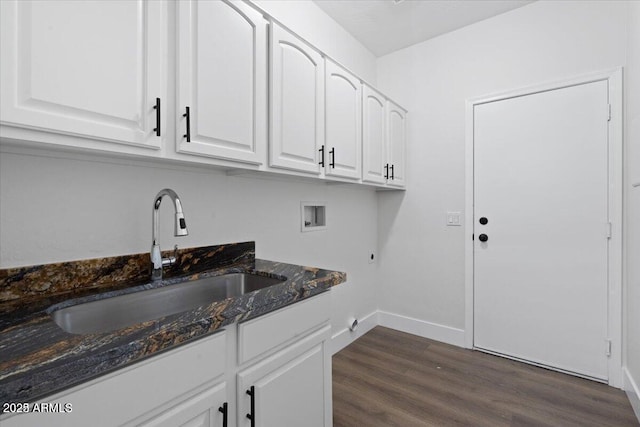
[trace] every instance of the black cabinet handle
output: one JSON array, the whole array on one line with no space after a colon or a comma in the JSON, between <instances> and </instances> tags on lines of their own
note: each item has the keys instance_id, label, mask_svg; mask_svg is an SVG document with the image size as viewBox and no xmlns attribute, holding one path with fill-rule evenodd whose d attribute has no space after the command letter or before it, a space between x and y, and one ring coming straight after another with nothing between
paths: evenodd
<instances>
[{"instance_id":1,"label":"black cabinet handle","mask_svg":"<svg viewBox=\"0 0 640 427\"><path fill-rule=\"evenodd\" d=\"M482 217L479 219L479 223L483 225L486 225L488 223L488 219L486 217Z\"/></svg>"},{"instance_id":2,"label":"black cabinet handle","mask_svg":"<svg viewBox=\"0 0 640 427\"><path fill-rule=\"evenodd\" d=\"M161 136L161 102L160 98L156 98L156 102L154 107L153 107L156 111L156 128L154 128L155 133L156 131L156 136Z\"/></svg>"},{"instance_id":3,"label":"black cabinet handle","mask_svg":"<svg viewBox=\"0 0 640 427\"><path fill-rule=\"evenodd\" d=\"M324 157L325 151L325 147L323 144L320 149L317 151L319 151L321 155L321 159L319 163L317 163L321 166L325 166L325 155Z\"/></svg>"},{"instance_id":4,"label":"black cabinet handle","mask_svg":"<svg viewBox=\"0 0 640 427\"><path fill-rule=\"evenodd\" d=\"M391 171L391 180L394 180L394 167L393 163L390 167Z\"/></svg>"},{"instance_id":5,"label":"black cabinet handle","mask_svg":"<svg viewBox=\"0 0 640 427\"><path fill-rule=\"evenodd\" d=\"M388 162L385 166L385 179L389 179L389 165Z\"/></svg>"},{"instance_id":6,"label":"black cabinet handle","mask_svg":"<svg viewBox=\"0 0 640 427\"><path fill-rule=\"evenodd\" d=\"M247 416L245 417L251 420L251 427L255 427L255 386L251 386L249 390L245 391L247 392L245 393L251 397L250 404L250 413L245 415Z\"/></svg>"},{"instance_id":7,"label":"black cabinet handle","mask_svg":"<svg viewBox=\"0 0 640 427\"><path fill-rule=\"evenodd\" d=\"M335 147L331 147L333 148L330 150L331 157L331 161L330 166L331 168L335 168Z\"/></svg>"},{"instance_id":8,"label":"black cabinet handle","mask_svg":"<svg viewBox=\"0 0 640 427\"><path fill-rule=\"evenodd\" d=\"M186 117L186 134L184 134L185 139L186 137L187 142L190 142L191 138L190 133L190 107L187 106L186 109L186 113L182 115L184 116L182 117Z\"/></svg>"},{"instance_id":9,"label":"black cabinet handle","mask_svg":"<svg viewBox=\"0 0 640 427\"><path fill-rule=\"evenodd\" d=\"M488 241L488 236L485 234L480 234L479 236L479 240L482 242L484 242Z\"/></svg>"},{"instance_id":10,"label":"black cabinet handle","mask_svg":"<svg viewBox=\"0 0 640 427\"><path fill-rule=\"evenodd\" d=\"M220 411L223 415L223 427L227 427L228 425L228 403L226 402L220 407L219 408L219 413Z\"/></svg>"}]
</instances>

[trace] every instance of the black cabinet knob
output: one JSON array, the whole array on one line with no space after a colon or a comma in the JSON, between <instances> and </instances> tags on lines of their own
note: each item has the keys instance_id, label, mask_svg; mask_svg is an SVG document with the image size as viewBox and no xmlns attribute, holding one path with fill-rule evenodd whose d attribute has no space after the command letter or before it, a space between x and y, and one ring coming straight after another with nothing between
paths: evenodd
<instances>
[{"instance_id":1,"label":"black cabinet knob","mask_svg":"<svg viewBox=\"0 0 640 427\"><path fill-rule=\"evenodd\" d=\"M479 223L483 225L486 225L488 223L488 219L486 217L482 217L479 219Z\"/></svg>"},{"instance_id":2,"label":"black cabinet knob","mask_svg":"<svg viewBox=\"0 0 640 427\"><path fill-rule=\"evenodd\" d=\"M485 234L480 234L479 236L479 240L482 242L486 242L488 240L488 236Z\"/></svg>"}]
</instances>

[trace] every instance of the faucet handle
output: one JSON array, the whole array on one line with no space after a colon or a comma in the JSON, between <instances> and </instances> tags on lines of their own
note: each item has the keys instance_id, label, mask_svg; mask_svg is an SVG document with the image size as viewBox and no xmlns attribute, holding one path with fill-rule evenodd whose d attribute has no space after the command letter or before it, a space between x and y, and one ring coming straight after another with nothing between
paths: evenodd
<instances>
[{"instance_id":1,"label":"faucet handle","mask_svg":"<svg viewBox=\"0 0 640 427\"><path fill-rule=\"evenodd\" d=\"M166 258L162 258L162 266L164 267L171 266L176 263L178 250L178 246L177 243L174 247L174 255Z\"/></svg>"},{"instance_id":2,"label":"faucet handle","mask_svg":"<svg viewBox=\"0 0 640 427\"><path fill-rule=\"evenodd\" d=\"M162 259L162 265L163 267L172 266L175 262L176 258L172 256L171 257L165 258Z\"/></svg>"}]
</instances>

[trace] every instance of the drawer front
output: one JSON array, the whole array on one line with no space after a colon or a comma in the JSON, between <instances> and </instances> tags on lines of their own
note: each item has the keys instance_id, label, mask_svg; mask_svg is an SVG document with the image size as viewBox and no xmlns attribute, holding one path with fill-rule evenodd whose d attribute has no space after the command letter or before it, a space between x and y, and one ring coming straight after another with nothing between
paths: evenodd
<instances>
[{"instance_id":1,"label":"drawer front","mask_svg":"<svg viewBox=\"0 0 640 427\"><path fill-rule=\"evenodd\" d=\"M62 427L87 426L111 426L120 425L181 397L185 393L224 374L226 369L226 333L224 331L160 355L92 381L57 395L42 399L41 402L65 404L72 404L71 413L33 413L16 415L0 422L1 427L34 426Z\"/></svg>"},{"instance_id":2,"label":"drawer front","mask_svg":"<svg viewBox=\"0 0 640 427\"><path fill-rule=\"evenodd\" d=\"M238 364L242 364L305 335L329 321L330 317L330 292L325 293L297 303L244 323L238 325Z\"/></svg>"}]
</instances>

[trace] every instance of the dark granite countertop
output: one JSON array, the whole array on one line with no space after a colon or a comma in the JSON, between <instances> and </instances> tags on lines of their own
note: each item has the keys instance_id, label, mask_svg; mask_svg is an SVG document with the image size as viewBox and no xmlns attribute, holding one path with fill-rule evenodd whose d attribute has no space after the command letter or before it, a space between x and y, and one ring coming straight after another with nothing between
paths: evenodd
<instances>
[{"instance_id":1,"label":"dark granite countertop","mask_svg":"<svg viewBox=\"0 0 640 427\"><path fill-rule=\"evenodd\" d=\"M238 321L248 320L326 291L347 279L345 273L263 260L255 259L255 242L179 250L176 265L169 269L161 282L148 282L148 253L93 260L0 270L0 402L32 402L179 345L211 334L223 327ZM242 272L286 278L284 282L237 297L230 298L191 310L123 328L112 332L78 335L65 332L51 319L52 310L82 302L224 274Z\"/></svg>"}]
</instances>

